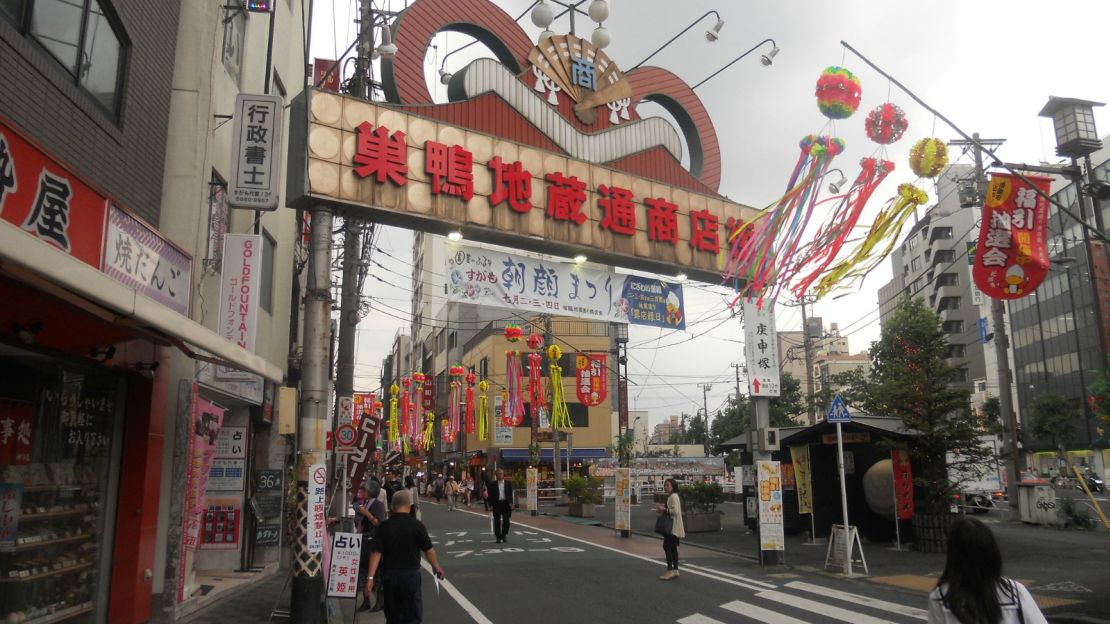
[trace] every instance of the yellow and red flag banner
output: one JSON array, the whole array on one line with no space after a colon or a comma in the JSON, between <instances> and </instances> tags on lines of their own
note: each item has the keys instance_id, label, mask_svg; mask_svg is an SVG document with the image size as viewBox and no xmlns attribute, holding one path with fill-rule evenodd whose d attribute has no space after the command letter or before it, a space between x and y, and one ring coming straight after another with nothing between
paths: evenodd
<instances>
[{"instance_id":1,"label":"yellow and red flag banner","mask_svg":"<svg viewBox=\"0 0 1110 624\"><path fill-rule=\"evenodd\" d=\"M794 482L797 490L798 514L807 514L813 512L812 486L810 464L810 452L808 446L792 446L790 449L791 459L793 466Z\"/></svg>"},{"instance_id":2,"label":"yellow and red flag banner","mask_svg":"<svg viewBox=\"0 0 1110 624\"><path fill-rule=\"evenodd\" d=\"M914 513L913 482L908 451L901 449L892 450L891 458L894 487L896 518L900 520L911 519Z\"/></svg>"},{"instance_id":3,"label":"yellow and red flag banner","mask_svg":"<svg viewBox=\"0 0 1110 624\"><path fill-rule=\"evenodd\" d=\"M1032 293L1047 275L1049 261L1047 249L1048 201L1046 196L1050 188L1051 178L1026 176L1028 182L1008 173L992 174L986 194L973 270L974 282L986 296L996 299L1016 299ZM1038 194L1035 189L1039 189L1044 195Z\"/></svg>"},{"instance_id":4,"label":"yellow and red flag banner","mask_svg":"<svg viewBox=\"0 0 1110 624\"><path fill-rule=\"evenodd\" d=\"M603 353L579 353L576 358L576 389L579 402L587 406L598 406L605 400L607 392L607 355Z\"/></svg>"}]
</instances>

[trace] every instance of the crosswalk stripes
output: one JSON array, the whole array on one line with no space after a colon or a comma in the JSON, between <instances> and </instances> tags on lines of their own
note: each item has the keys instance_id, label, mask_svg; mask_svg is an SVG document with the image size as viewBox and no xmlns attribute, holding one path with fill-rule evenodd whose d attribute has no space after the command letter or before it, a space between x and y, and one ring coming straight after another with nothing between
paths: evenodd
<instances>
[{"instance_id":1,"label":"crosswalk stripes","mask_svg":"<svg viewBox=\"0 0 1110 624\"><path fill-rule=\"evenodd\" d=\"M754 592L746 600L734 600L721 604L717 608L741 616L745 622L755 621L765 624L809 624L813 622L839 621L854 624L887 624L893 622L910 622L927 620L927 612L922 609L802 581L791 581L779 589L752 588ZM721 624L736 621L732 616L718 620L703 612L689 615L676 621L680 624ZM824 599L813 599L799 593Z\"/></svg>"},{"instance_id":2,"label":"crosswalk stripes","mask_svg":"<svg viewBox=\"0 0 1110 624\"><path fill-rule=\"evenodd\" d=\"M864 605L921 620L927 620L927 610L881 600L876 598L841 591L826 587L800 581L786 583L787 588L792 588L827 597Z\"/></svg>"}]
</instances>

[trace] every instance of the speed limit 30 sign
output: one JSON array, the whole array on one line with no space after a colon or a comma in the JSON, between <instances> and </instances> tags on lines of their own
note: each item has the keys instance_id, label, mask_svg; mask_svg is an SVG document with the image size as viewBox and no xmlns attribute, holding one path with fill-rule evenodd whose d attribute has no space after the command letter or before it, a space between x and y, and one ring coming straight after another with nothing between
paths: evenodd
<instances>
[{"instance_id":1,"label":"speed limit 30 sign","mask_svg":"<svg viewBox=\"0 0 1110 624\"><path fill-rule=\"evenodd\" d=\"M350 447L354 445L357 439L357 431L353 425L349 424L343 424L336 429L335 436L338 445L344 447Z\"/></svg>"}]
</instances>

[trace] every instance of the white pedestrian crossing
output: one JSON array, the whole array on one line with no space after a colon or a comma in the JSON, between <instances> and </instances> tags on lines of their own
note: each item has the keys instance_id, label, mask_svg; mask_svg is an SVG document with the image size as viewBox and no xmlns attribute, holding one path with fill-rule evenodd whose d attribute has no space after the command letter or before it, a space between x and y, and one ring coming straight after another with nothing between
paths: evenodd
<instances>
[{"instance_id":1,"label":"white pedestrian crossing","mask_svg":"<svg viewBox=\"0 0 1110 624\"><path fill-rule=\"evenodd\" d=\"M858 594L841 591L826 587L800 581L786 583L786 587L800 590L826 597L845 601L855 604L859 604L921 620L927 620L927 610L890 602Z\"/></svg>"},{"instance_id":2,"label":"white pedestrian crossing","mask_svg":"<svg viewBox=\"0 0 1110 624\"><path fill-rule=\"evenodd\" d=\"M765 598L789 606L808 611L826 617L856 624L888 624L891 620L877 618L860 613L855 610L849 610L775 590L768 590L754 594L758 597Z\"/></svg>"},{"instance_id":3,"label":"white pedestrian crossing","mask_svg":"<svg viewBox=\"0 0 1110 624\"><path fill-rule=\"evenodd\" d=\"M836 621L858 624L909 624L927 620L927 612L922 609L803 581L790 581L779 589L758 589L743 600L733 600L677 620L678 624L721 624L737 622L760 622L764 624L821 624ZM713 612L718 609L728 612L728 617Z\"/></svg>"},{"instance_id":4,"label":"white pedestrian crossing","mask_svg":"<svg viewBox=\"0 0 1110 624\"><path fill-rule=\"evenodd\" d=\"M742 615L749 618L757 620L766 624L807 624L804 620L800 620L790 616L755 605L737 600L722 605L722 608Z\"/></svg>"},{"instance_id":5,"label":"white pedestrian crossing","mask_svg":"<svg viewBox=\"0 0 1110 624\"><path fill-rule=\"evenodd\" d=\"M694 614L677 620L678 624L726 624L718 620L699 614Z\"/></svg>"}]
</instances>

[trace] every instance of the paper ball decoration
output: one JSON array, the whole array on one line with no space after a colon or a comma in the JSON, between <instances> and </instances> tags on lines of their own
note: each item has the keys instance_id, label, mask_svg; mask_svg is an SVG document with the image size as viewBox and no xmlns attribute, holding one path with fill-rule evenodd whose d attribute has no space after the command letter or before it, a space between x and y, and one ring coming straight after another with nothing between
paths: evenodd
<instances>
[{"instance_id":1,"label":"paper ball decoration","mask_svg":"<svg viewBox=\"0 0 1110 624\"><path fill-rule=\"evenodd\" d=\"M488 391L490 386L489 381L484 379L479 382L478 386L480 391L484 393Z\"/></svg>"},{"instance_id":2,"label":"paper ball decoration","mask_svg":"<svg viewBox=\"0 0 1110 624\"><path fill-rule=\"evenodd\" d=\"M898 106L888 103L884 103L870 112L867 116L865 123L866 132L869 139L880 144L892 144L900 139L908 127L908 120L903 110Z\"/></svg>"},{"instance_id":3,"label":"paper ball decoration","mask_svg":"<svg viewBox=\"0 0 1110 624\"><path fill-rule=\"evenodd\" d=\"M560 347L555 344L551 344L547 350L547 354L550 360L557 362L560 358L562 353Z\"/></svg>"},{"instance_id":4,"label":"paper ball decoration","mask_svg":"<svg viewBox=\"0 0 1110 624\"><path fill-rule=\"evenodd\" d=\"M424 374L420 372L413 372L412 375L412 381L417 384L423 384L426 378Z\"/></svg>"},{"instance_id":5,"label":"paper ball decoration","mask_svg":"<svg viewBox=\"0 0 1110 624\"><path fill-rule=\"evenodd\" d=\"M394 383L389 387L389 391L391 395L395 396L400 393L400 389L396 383Z\"/></svg>"},{"instance_id":6,"label":"paper ball decoration","mask_svg":"<svg viewBox=\"0 0 1110 624\"><path fill-rule=\"evenodd\" d=\"M544 342L544 338L542 334L538 333L533 333L528 336L527 342L530 348L534 350L537 350L543 347Z\"/></svg>"},{"instance_id":7,"label":"paper ball decoration","mask_svg":"<svg viewBox=\"0 0 1110 624\"><path fill-rule=\"evenodd\" d=\"M466 369L461 365L454 365L449 368L449 375L455 377L461 377L466 374Z\"/></svg>"},{"instance_id":8,"label":"paper ball decoration","mask_svg":"<svg viewBox=\"0 0 1110 624\"><path fill-rule=\"evenodd\" d=\"M412 383L411 379L407 377L406 377L402 379L401 384L403 388L408 389L411 387Z\"/></svg>"},{"instance_id":9,"label":"paper ball decoration","mask_svg":"<svg viewBox=\"0 0 1110 624\"><path fill-rule=\"evenodd\" d=\"M948 154L947 147L943 140L934 138L927 138L919 140L912 148L910 154L910 166L912 171L920 177L933 178L939 175L948 164Z\"/></svg>"},{"instance_id":10,"label":"paper ball decoration","mask_svg":"<svg viewBox=\"0 0 1110 624\"><path fill-rule=\"evenodd\" d=\"M905 200L910 203L922 205L928 202L928 194L923 190L908 183L899 184L898 191L899 195Z\"/></svg>"},{"instance_id":11,"label":"paper ball decoration","mask_svg":"<svg viewBox=\"0 0 1110 624\"><path fill-rule=\"evenodd\" d=\"M816 84L816 94L818 107L822 114L831 119L847 119L859 108L862 92L860 81L850 70L835 66L830 66L823 71Z\"/></svg>"},{"instance_id":12,"label":"paper ball decoration","mask_svg":"<svg viewBox=\"0 0 1110 624\"><path fill-rule=\"evenodd\" d=\"M504 337L510 342L519 342L523 337L523 330L520 326L514 325L507 325L504 330Z\"/></svg>"},{"instance_id":13,"label":"paper ball decoration","mask_svg":"<svg viewBox=\"0 0 1110 624\"><path fill-rule=\"evenodd\" d=\"M468 385L473 386L477 380L476 375L473 371L469 371L465 376L465 380Z\"/></svg>"},{"instance_id":14,"label":"paper ball decoration","mask_svg":"<svg viewBox=\"0 0 1110 624\"><path fill-rule=\"evenodd\" d=\"M843 152L846 146L845 142L841 139L837 137L818 136L813 134L809 134L800 141L799 146L804 153L810 154L814 157L818 157L826 154L830 157L835 156Z\"/></svg>"}]
</instances>

